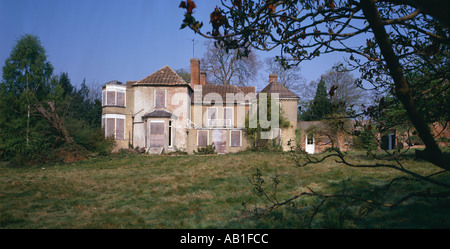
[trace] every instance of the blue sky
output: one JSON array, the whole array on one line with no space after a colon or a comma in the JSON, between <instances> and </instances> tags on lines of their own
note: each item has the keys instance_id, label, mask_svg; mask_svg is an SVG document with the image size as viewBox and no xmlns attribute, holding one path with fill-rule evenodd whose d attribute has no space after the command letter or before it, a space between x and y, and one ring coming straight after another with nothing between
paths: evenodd
<instances>
[{"instance_id":1,"label":"blue sky","mask_svg":"<svg viewBox=\"0 0 450 249\"><path fill-rule=\"evenodd\" d=\"M201 58L204 52L204 39L189 29L179 29L183 19L184 10L178 7L181 0L41 0L0 0L0 66L3 66L13 47L21 35L28 33L38 36L47 53L49 60L55 68L54 73L67 72L73 84L78 87L85 78L87 82L103 84L111 80L118 80L124 82L128 80L139 80L168 64L174 70L181 68L189 69L189 60L192 56L192 38L198 42L195 47L195 58ZM343 61L343 54L324 55L312 61L306 61L300 65L302 69L301 74L307 82L318 79L321 74L330 69L336 62ZM195 18L203 21L206 26L209 22L209 15L216 5L220 5L220 1L208 0L196 0ZM261 59L275 55L277 53L257 52ZM257 86L259 90L267 83L258 78ZM265 70L261 70L262 77L266 74Z\"/></svg>"}]
</instances>

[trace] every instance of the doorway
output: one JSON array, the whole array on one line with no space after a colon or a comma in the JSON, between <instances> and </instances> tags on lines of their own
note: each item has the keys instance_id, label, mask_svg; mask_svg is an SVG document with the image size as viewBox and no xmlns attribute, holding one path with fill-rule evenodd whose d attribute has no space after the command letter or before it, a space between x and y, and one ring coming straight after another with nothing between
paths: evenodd
<instances>
[{"instance_id":1,"label":"doorway","mask_svg":"<svg viewBox=\"0 0 450 249\"><path fill-rule=\"evenodd\" d=\"M215 129L213 130L212 131L212 141L215 147L215 151L219 154L225 154L226 150L226 135L227 131L222 129Z\"/></svg>"},{"instance_id":2,"label":"doorway","mask_svg":"<svg viewBox=\"0 0 450 249\"><path fill-rule=\"evenodd\" d=\"M310 133L308 134L307 134L306 138L306 142L305 151L310 154L314 154L315 150L314 135Z\"/></svg>"},{"instance_id":3,"label":"doorway","mask_svg":"<svg viewBox=\"0 0 450 249\"><path fill-rule=\"evenodd\" d=\"M149 124L149 146L150 148L157 147L164 147L165 145L164 121L151 121Z\"/></svg>"}]
</instances>

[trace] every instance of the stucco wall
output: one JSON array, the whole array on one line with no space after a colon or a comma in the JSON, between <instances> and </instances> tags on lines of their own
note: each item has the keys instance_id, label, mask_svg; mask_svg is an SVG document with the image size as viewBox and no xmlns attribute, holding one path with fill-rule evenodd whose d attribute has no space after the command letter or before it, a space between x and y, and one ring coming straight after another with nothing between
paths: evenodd
<instances>
[{"instance_id":1,"label":"stucco wall","mask_svg":"<svg viewBox=\"0 0 450 249\"><path fill-rule=\"evenodd\" d=\"M158 108L174 114L172 121L174 121L173 125L176 139L174 139L174 146L180 149L186 148L186 143L187 137L186 133L187 121L189 117L190 105L190 97L187 87L149 86L139 86L134 88L134 110L138 111L143 110L138 114L135 117L134 146L145 147L145 128L144 123L138 123L140 122L144 122L143 116L155 110L155 105L154 100L155 94L155 90L166 90L166 108ZM163 118L155 118L152 120L163 120Z\"/></svg>"},{"instance_id":2,"label":"stucco wall","mask_svg":"<svg viewBox=\"0 0 450 249\"><path fill-rule=\"evenodd\" d=\"M290 127L288 128L283 128L281 132L281 144L284 151L289 151L290 149L290 145L288 145L289 140L292 140L291 145L291 146L295 144L295 135L296 137L295 131L297 127L297 100L293 99L286 100L280 99L281 104L282 114L290 123Z\"/></svg>"},{"instance_id":3,"label":"stucco wall","mask_svg":"<svg viewBox=\"0 0 450 249\"><path fill-rule=\"evenodd\" d=\"M244 130L241 130L241 146L239 147L232 147L230 143L230 131L233 130L238 130L236 129L225 129L226 131L226 153L237 153L237 152L246 150L249 145L248 141L245 137ZM195 153L193 152L198 150L197 143L197 130L199 129L187 129L188 133L187 140L188 141L187 146L186 152L190 154L194 154ZM213 134L212 129L201 129L203 130L207 130L208 132L208 145L212 145Z\"/></svg>"}]
</instances>

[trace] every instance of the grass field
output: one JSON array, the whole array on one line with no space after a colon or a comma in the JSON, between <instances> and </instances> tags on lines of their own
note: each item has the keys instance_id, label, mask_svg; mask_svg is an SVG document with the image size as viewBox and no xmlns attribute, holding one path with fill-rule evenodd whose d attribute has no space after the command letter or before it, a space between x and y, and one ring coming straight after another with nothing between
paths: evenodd
<instances>
[{"instance_id":1,"label":"grass field","mask_svg":"<svg viewBox=\"0 0 450 249\"><path fill-rule=\"evenodd\" d=\"M289 153L264 152L245 152L240 154L210 155L149 156L134 154L119 154L68 164L22 168L9 168L4 165L0 166L0 228L306 228L302 210L318 202L316 198L306 197L296 201L296 206L283 208L264 218L256 219L243 210L243 203L248 203L248 207L264 204L254 197L249 179L260 169L264 177L268 193L271 189L271 177L277 175L280 182L277 192L279 200L286 199L309 188L319 192L334 193L351 189L363 189L380 185L389 179L403 174L391 169L354 169L338 164L332 159L327 159L324 163L296 168ZM393 209L387 208L371 209L364 218L346 217L343 228L450 228L450 199L426 199L414 198ZM339 208L335 202L323 207L311 224L310 228L337 228ZM389 194L393 199L416 189L426 187L424 183L407 181L395 184ZM403 163L418 173L429 174L440 170L430 164L409 159ZM363 154L353 153L349 159L360 162L367 162ZM446 173L439 176L440 180L449 182L450 175Z\"/></svg>"}]
</instances>

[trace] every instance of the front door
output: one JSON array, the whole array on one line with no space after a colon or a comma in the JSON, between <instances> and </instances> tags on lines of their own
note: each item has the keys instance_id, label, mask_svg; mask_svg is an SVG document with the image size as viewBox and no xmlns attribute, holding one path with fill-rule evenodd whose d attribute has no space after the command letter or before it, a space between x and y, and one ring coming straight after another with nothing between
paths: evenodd
<instances>
[{"instance_id":1,"label":"front door","mask_svg":"<svg viewBox=\"0 0 450 249\"><path fill-rule=\"evenodd\" d=\"M311 134L307 134L306 138L306 142L305 151L310 154L314 154L315 147L314 140L314 135L310 133Z\"/></svg>"},{"instance_id":2,"label":"front door","mask_svg":"<svg viewBox=\"0 0 450 249\"><path fill-rule=\"evenodd\" d=\"M212 141L215 147L215 151L219 154L225 154L226 148L226 130L217 129L213 129L215 130L212 130Z\"/></svg>"},{"instance_id":3,"label":"front door","mask_svg":"<svg viewBox=\"0 0 450 249\"><path fill-rule=\"evenodd\" d=\"M164 127L165 122L156 122L152 121L154 122L150 122L149 129L150 127L149 136L149 146L150 148L155 147L164 147L165 138Z\"/></svg>"}]
</instances>

